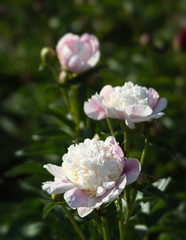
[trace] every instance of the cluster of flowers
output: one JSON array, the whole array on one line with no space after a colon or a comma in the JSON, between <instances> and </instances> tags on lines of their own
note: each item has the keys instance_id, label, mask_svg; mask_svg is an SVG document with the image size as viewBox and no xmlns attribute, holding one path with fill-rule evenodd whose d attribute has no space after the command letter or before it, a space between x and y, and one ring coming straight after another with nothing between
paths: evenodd
<instances>
[{"instance_id":1,"label":"cluster of flowers","mask_svg":"<svg viewBox=\"0 0 186 240\"><path fill-rule=\"evenodd\" d=\"M43 166L55 177L54 181L44 182L42 186L43 190L47 190L49 194L60 194L64 193L64 199L70 207L77 210L79 215L83 217L87 215L100 206L113 200L121 194L127 184L130 184L136 181L140 173L140 164L138 160L133 158L125 159L123 151L113 136L107 138L105 141L93 139L85 139L82 143L70 146L67 153L62 158L63 161L61 166L49 164ZM159 98L159 94L152 88L148 89L145 87L135 85L131 82L127 82L122 86L113 87L109 85L105 85L99 94L97 93L91 97L88 101L84 103L84 111L87 116L93 119L98 120L109 118L124 120L127 126L132 129L135 128L135 123L147 121L159 118L164 114L162 111L167 105L167 100L164 98ZM96 37L88 34L85 34L80 37L70 33L67 34L58 42L56 50L61 67L63 71L72 72L78 74L85 72L96 65L100 56L99 43Z\"/></svg>"}]
</instances>

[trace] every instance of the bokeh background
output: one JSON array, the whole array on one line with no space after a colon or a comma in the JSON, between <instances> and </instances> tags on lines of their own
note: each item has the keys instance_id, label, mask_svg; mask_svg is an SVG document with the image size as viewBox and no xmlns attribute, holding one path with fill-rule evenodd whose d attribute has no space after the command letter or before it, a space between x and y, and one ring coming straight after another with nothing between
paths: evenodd
<instances>
[{"instance_id":1,"label":"bokeh background","mask_svg":"<svg viewBox=\"0 0 186 240\"><path fill-rule=\"evenodd\" d=\"M42 167L46 163L60 164L62 155L66 152L67 147L73 142L73 138L68 131L68 123L58 118L64 114L64 102L58 87L54 84L52 74L45 69L40 68L40 50L46 46L55 48L57 42L65 33L70 32L81 35L85 32L96 35L100 42L101 53L100 66L104 66L99 72L89 75L87 97L99 90L106 84L121 85L126 81L131 81L138 84L154 88L159 92L160 96L168 98L168 106L165 111L166 115L161 119L160 123L154 122L151 127L151 143L149 147L144 171L155 178L165 178L170 176L172 180L165 192L165 199L159 198L150 207L151 218L144 214L140 219L141 223L147 226L150 239L168 240L186 239L185 225L186 221L186 157L185 153L186 119L186 40L180 45L177 37L186 26L186 5L184 0L175 1L167 0L148 1L126 0L71 0L65 1L57 0L53 1L45 0L8 0L0 3L0 61L1 71L0 106L1 110L0 121L1 140L0 145L1 151L0 166L0 187L1 191L0 204L0 238L4 240L41 239L78 239L71 226L60 208L57 207L44 219L42 213L48 194L41 192L41 183L50 177ZM143 136L138 136L131 147L131 155L140 158L140 150L143 145ZM90 126L98 132L103 131L108 131L105 122L91 122ZM87 235L87 239L93 239L88 228L81 220L77 218ZM93 135L93 131L86 131L81 137L89 137ZM82 120L86 118L82 110ZM132 239L142 239L141 235ZM81 103L82 94L78 97ZM91 220L87 217L86 221Z\"/></svg>"}]
</instances>

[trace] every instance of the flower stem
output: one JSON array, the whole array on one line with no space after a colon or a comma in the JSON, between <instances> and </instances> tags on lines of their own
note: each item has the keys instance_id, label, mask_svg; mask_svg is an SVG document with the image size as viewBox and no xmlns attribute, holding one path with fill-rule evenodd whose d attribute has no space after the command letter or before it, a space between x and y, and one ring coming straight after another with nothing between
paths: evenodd
<instances>
[{"instance_id":1,"label":"flower stem","mask_svg":"<svg viewBox=\"0 0 186 240\"><path fill-rule=\"evenodd\" d=\"M114 136L114 131L112 127L111 122L109 118L106 118L110 131L112 136Z\"/></svg>"},{"instance_id":2,"label":"flower stem","mask_svg":"<svg viewBox=\"0 0 186 240\"><path fill-rule=\"evenodd\" d=\"M64 100L65 103L68 108L69 106L69 97L67 91L65 91L63 87L60 87L60 90L63 96ZM59 83L59 78L55 69L53 66L48 66L53 75L55 80L58 85Z\"/></svg>"},{"instance_id":3,"label":"flower stem","mask_svg":"<svg viewBox=\"0 0 186 240\"><path fill-rule=\"evenodd\" d=\"M110 240L109 230L108 225L108 219L104 216L101 217L102 223L103 235L103 239L106 240Z\"/></svg>"},{"instance_id":4,"label":"flower stem","mask_svg":"<svg viewBox=\"0 0 186 240\"><path fill-rule=\"evenodd\" d=\"M125 157L128 158L129 156L130 146L129 137L129 133L128 135L127 131L124 130L124 148ZM125 197L127 202L126 209L126 214L128 214L128 211L130 203L130 192L128 188L127 188L123 191L125 191ZM124 125L123 128L124 129Z\"/></svg>"},{"instance_id":5,"label":"flower stem","mask_svg":"<svg viewBox=\"0 0 186 240\"><path fill-rule=\"evenodd\" d=\"M120 240L123 240L124 238L124 218L123 218L124 216L122 204L122 200L120 196L118 197L118 201L119 215L119 228L120 236Z\"/></svg>"},{"instance_id":6,"label":"flower stem","mask_svg":"<svg viewBox=\"0 0 186 240\"><path fill-rule=\"evenodd\" d=\"M135 202L138 190L136 188L135 190L134 188L132 197L128 212L124 227L124 237L126 237L126 233L128 225L129 220L132 214L135 204Z\"/></svg>"},{"instance_id":7,"label":"flower stem","mask_svg":"<svg viewBox=\"0 0 186 240\"><path fill-rule=\"evenodd\" d=\"M130 145L129 139L129 135L126 130L125 132L124 130L124 149L125 157L128 158L129 157Z\"/></svg>"},{"instance_id":8,"label":"flower stem","mask_svg":"<svg viewBox=\"0 0 186 240\"><path fill-rule=\"evenodd\" d=\"M70 213L65 206L62 206L62 208L65 213L70 221L74 227L79 236L81 240L86 240L86 239L83 234L80 228L76 222L73 217Z\"/></svg>"},{"instance_id":9,"label":"flower stem","mask_svg":"<svg viewBox=\"0 0 186 240\"><path fill-rule=\"evenodd\" d=\"M127 216L125 223L124 232L124 236L126 236L127 226L128 228L128 223L133 211L135 204L135 202L138 191L139 190L135 189L134 188L132 198L128 209ZM145 156L147 151L148 143L147 139L145 136L145 141L143 151L141 157L140 163L141 165L141 169L144 162Z\"/></svg>"},{"instance_id":10,"label":"flower stem","mask_svg":"<svg viewBox=\"0 0 186 240\"><path fill-rule=\"evenodd\" d=\"M142 168L144 161L147 150L148 144L147 137L145 137L145 141L143 151L141 157L140 163L141 167Z\"/></svg>"}]
</instances>

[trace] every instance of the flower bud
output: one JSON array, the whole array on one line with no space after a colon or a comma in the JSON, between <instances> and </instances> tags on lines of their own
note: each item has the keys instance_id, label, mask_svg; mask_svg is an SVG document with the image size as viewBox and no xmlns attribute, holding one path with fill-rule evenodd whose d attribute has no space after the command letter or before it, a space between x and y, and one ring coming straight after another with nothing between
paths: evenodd
<instances>
[{"instance_id":1,"label":"flower bud","mask_svg":"<svg viewBox=\"0 0 186 240\"><path fill-rule=\"evenodd\" d=\"M86 34L84 34L80 37L77 35L71 33L67 33L69 34L64 35L59 41L56 47L57 55L60 63L63 69L72 73L79 74L88 70L92 68L96 65L98 61L100 56L99 47L99 43L96 37L92 35Z\"/></svg>"},{"instance_id":2,"label":"flower bud","mask_svg":"<svg viewBox=\"0 0 186 240\"><path fill-rule=\"evenodd\" d=\"M59 81L62 85L66 80L67 76L67 74L65 71L61 71L59 75Z\"/></svg>"},{"instance_id":3,"label":"flower bud","mask_svg":"<svg viewBox=\"0 0 186 240\"><path fill-rule=\"evenodd\" d=\"M145 178L143 174L141 173L140 173L136 182L138 185L143 185L145 182Z\"/></svg>"},{"instance_id":4,"label":"flower bud","mask_svg":"<svg viewBox=\"0 0 186 240\"><path fill-rule=\"evenodd\" d=\"M42 62L47 63L51 63L55 60L56 56L56 54L54 50L52 48L48 47L44 47L41 51L40 55L41 57Z\"/></svg>"},{"instance_id":5,"label":"flower bud","mask_svg":"<svg viewBox=\"0 0 186 240\"><path fill-rule=\"evenodd\" d=\"M63 195L61 194L51 194L51 196L52 200L56 202L60 202L64 201Z\"/></svg>"},{"instance_id":6,"label":"flower bud","mask_svg":"<svg viewBox=\"0 0 186 240\"><path fill-rule=\"evenodd\" d=\"M140 190L142 189L145 183L145 176L141 173L140 173L135 183L135 188L136 188Z\"/></svg>"}]
</instances>

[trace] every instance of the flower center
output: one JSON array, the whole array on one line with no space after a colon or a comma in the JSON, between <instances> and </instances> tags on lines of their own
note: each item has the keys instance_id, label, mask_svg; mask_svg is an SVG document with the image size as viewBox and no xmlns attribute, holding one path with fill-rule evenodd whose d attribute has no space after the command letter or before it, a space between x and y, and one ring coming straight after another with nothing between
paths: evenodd
<instances>
[{"instance_id":1,"label":"flower center","mask_svg":"<svg viewBox=\"0 0 186 240\"><path fill-rule=\"evenodd\" d=\"M88 194L92 196L98 195L102 195L107 189L114 186L116 181L118 180L122 172L121 165L121 160L120 158L112 146L107 143L103 141L94 139L91 140L87 138L84 142L77 145L71 145L68 149L68 153L63 156L63 162L62 166L65 173L68 178L80 188L84 190Z\"/></svg>"},{"instance_id":2,"label":"flower center","mask_svg":"<svg viewBox=\"0 0 186 240\"><path fill-rule=\"evenodd\" d=\"M149 95L149 92L147 88L136 85L133 85L130 81L129 83L125 83L125 85L121 87L117 87L113 88L113 91L108 95L106 99L103 100L103 104L108 108L116 108L119 110L121 110L130 105L152 105L152 99Z\"/></svg>"}]
</instances>

